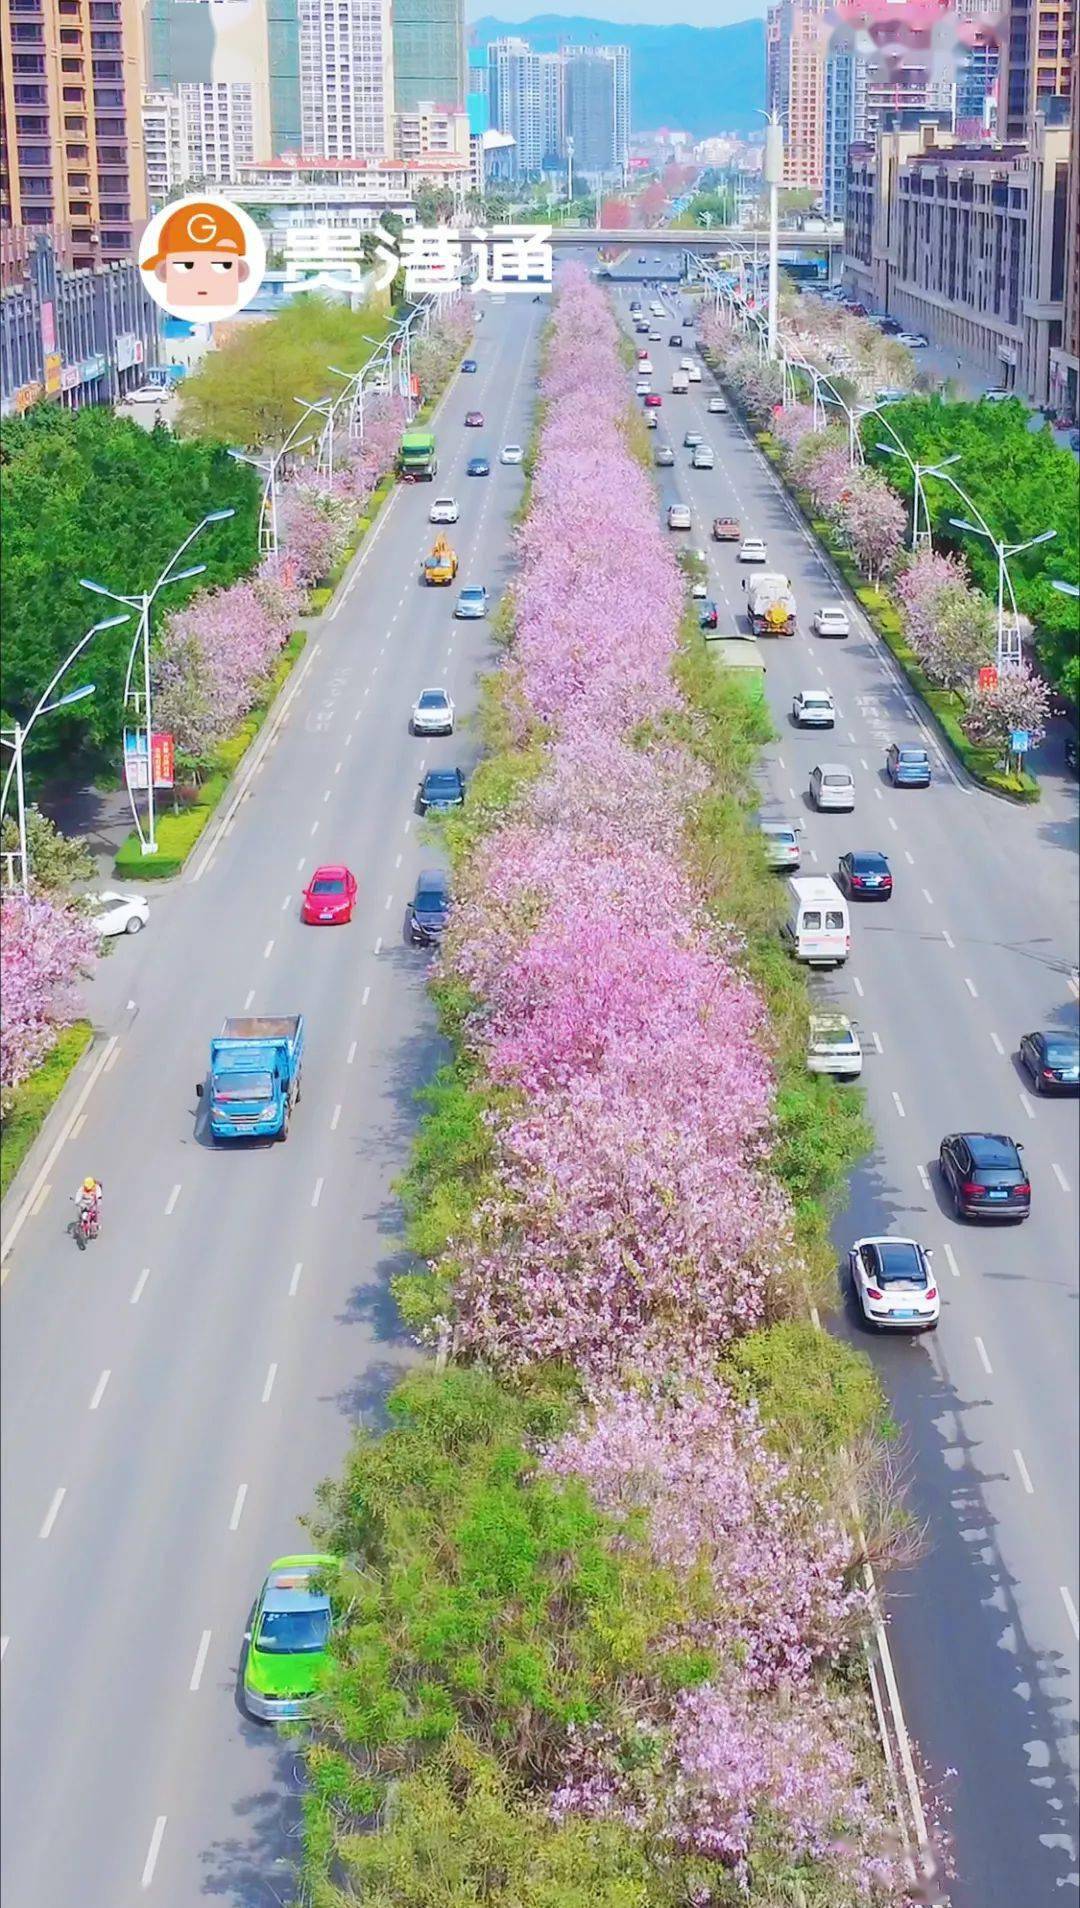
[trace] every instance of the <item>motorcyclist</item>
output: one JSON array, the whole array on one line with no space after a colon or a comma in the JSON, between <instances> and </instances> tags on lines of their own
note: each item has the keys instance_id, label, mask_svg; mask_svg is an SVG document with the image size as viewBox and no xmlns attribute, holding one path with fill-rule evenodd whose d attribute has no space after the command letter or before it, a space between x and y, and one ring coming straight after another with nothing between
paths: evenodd
<instances>
[{"instance_id":1,"label":"motorcyclist","mask_svg":"<svg viewBox=\"0 0 1080 1908\"><path fill-rule=\"evenodd\" d=\"M91 1226L99 1223L103 1186L92 1176L87 1176L82 1183L75 1197L80 1222L86 1217Z\"/></svg>"}]
</instances>

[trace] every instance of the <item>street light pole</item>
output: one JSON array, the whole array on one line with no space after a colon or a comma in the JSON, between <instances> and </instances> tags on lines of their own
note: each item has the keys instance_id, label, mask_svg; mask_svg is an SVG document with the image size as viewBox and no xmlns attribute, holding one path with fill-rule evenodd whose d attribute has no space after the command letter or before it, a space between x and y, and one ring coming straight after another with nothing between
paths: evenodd
<instances>
[{"instance_id":1,"label":"street light pole","mask_svg":"<svg viewBox=\"0 0 1080 1908\"><path fill-rule=\"evenodd\" d=\"M913 512L911 546L913 553L923 544L932 549L932 528L921 479L928 475L940 476L945 468L960 460L960 453L955 453L933 465L925 465L911 458L903 444L889 445L879 442L874 446L878 451L891 457L903 457L913 474ZM920 515L926 527L920 530Z\"/></svg>"},{"instance_id":2,"label":"street light pole","mask_svg":"<svg viewBox=\"0 0 1080 1908\"><path fill-rule=\"evenodd\" d=\"M5 803L13 772L16 784L17 822L19 839L20 883L24 896L29 894L29 864L23 759L25 743L37 718L81 701L95 694L95 684L84 685L49 702L47 696L75 657L98 630L129 621L129 616L125 615L109 619L95 626L83 639L54 677L53 682L39 701L25 727L16 721L12 731L0 734L0 742L13 750L13 760L4 784L3 799Z\"/></svg>"},{"instance_id":3,"label":"street light pole","mask_svg":"<svg viewBox=\"0 0 1080 1908\"><path fill-rule=\"evenodd\" d=\"M1017 545L1007 545L994 537L990 531L965 519L949 518L952 526L986 539L994 549L998 561L997 625L997 659L999 671L1003 672L1022 663L1022 647L1019 624L1015 625L1010 633L1011 641L1006 640L1004 616L1004 602L1007 577L1007 559L1056 537L1056 530L1050 529ZM1010 583L1010 595L1015 612L1015 600Z\"/></svg>"}]
</instances>

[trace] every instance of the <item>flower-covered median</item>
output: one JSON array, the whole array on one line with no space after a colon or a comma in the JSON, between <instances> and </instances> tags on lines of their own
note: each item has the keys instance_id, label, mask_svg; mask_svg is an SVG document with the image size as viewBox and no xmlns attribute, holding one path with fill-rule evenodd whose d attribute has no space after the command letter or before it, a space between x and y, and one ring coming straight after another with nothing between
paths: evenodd
<instances>
[{"instance_id":1,"label":"flower-covered median","mask_svg":"<svg viewBox=\"0 0 1080 1908\"><path fill-rule=\"evenodd\" d=\"M764 362L721 317L705 314L700 334L708 356L756 429L764 453L779 467L806 516L870 619L939 723L953 749L975 780L1020 800L1038 800L1038 783L1009 759L1010 734L1026 730L1033 748L1042 740L1051 700L1050 690L1027 665L991 684L978 673L996 662L995 607L972 585L966 565L957 557L903 551L907 508L882 470L849 464L847 430L834 425L817 430L812 407L801 403L783 405L781 369Z\"/></svg>"},{"instance_id":2,"label":"flower-covered median","mask_svg":"<svg viewBox=\"0 0 1080 1908\"><path fill-rule=\"evenodd\" d=\"M807 1300L836 1286L827 1207L867 1136L857 1098L805 1073L806 987L777 948L776 897L749 814L758 719L707 657L659 521L652 481L631 450L616 324L601 293L575 268L561 281L542 380L542 418L505 663L484 689L486 756L448 833L457 899L436 992L454 1058L434 1081L403 1192L411 1245L427 1266L394 1281L403 1316L419 1333L452 1346L446 1370L420 1369L391 1394L389 1431L357 1440L341 1480L325 1485L312 1526L317 1543L342 1559L332 1683L310 1749L303 1898L317 1908L454 1908L463 1901L519 1908L725 1908L741 1901L891 1908L907 1899L905 1872L860 1671L866 1616L848 1504L857 1451L866 1463L885 1427L882 1398L865 1359L806 1322ZM888 1511L867 1526L872 1550L887 1554L902 1524Z\"/></svg>"}]
</instances>

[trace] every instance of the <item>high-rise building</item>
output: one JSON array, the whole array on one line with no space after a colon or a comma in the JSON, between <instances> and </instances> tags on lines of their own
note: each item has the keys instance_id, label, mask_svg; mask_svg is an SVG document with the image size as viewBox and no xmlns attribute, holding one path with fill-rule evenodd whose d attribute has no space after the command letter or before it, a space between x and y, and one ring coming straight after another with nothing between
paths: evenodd
<instances>
[{"instance_id":1,"label":"high-rise building","mask_svg":"<svg viewBox=\"0 0 1080 1908\"><path fill-rule=\"evenodd\" d=\"M189 180L234 181L240 165L302 148L302 132L298 0L148 0L149 84L152 92L177 94L181 121L181 144Z\"/></svg>"},{"instance_id":2,"label":"high-rise building","mask_svg":"<svg viewBox=\"0 0 1080 1908\"><path fill-rule=\"evenodd\" d=\"M129 258L147 217L141 105L142 79L142 24L138 0L0 0L0 224L7 228L59 229L70 235L70 256L76 268Z\"/></svg>"},{"instance_id":3,"label":"high-rise building","mask_svg":"<svg viewBox=\"0 0 1080 1908\"><path fill-rule=\"evenodd\" d=\"M395 103L399 110L411 110L426 100L454 108L463 107L466 95L464 0L393 0L393 55Z\"/></svg>"},{"instance_id":4,"label":"high-rise building","mask_svg":"<svg viewBox=\"0 0 1080 1908\"><path fill-rule=\"evenodd\" d=\"M172 191L183 184L192 175L187 159L180 98L177 92L147 92L143 94L142 116L148 201L151 213L161 208Z\"/></svg>"},{"instance_id":5,"label":"high-rise building","mask_svg":"<svg viewBox=\"0 0 1080 1908\"><path fill-rule=\"evenodd\" d=\"M391 0L299 0L300 95L302 151L316 156L347 159L367 155L387 156L393 149L394 68Z\"/></svg>"},{"instance_id":6,"label":"high-rise building","mask_svg":"<svg viewBox=\"0 0 1080 1908\"><path fill-rule=\"evenodd\" d=\"M824 82L824 163L822 203L826 218L842 222L845 216L848 155L851 145L866 137L866 61L850 44L837 44L833 41L826 60Z\"/></svg>"},{"instance_id":7,"label":"high-rise building","mask_svg":"<svg viewBox=\"0 0 1080 1908\"><path fill-rule=\"evenodd\" d=\"M508 177L519 179L541 170L544 157L544 109L539 56L522 38L508 37L488 42L488 98L491 126L514 140L514 146L507 148L502 163Z\"/></svg>"},{"instance_id":8,"label":"high-rise building","mask_svg":"<svg viewBox=\"0 0 1080 1908\"><path fill-rule=\"evenodd\" d=\"M780 8L778 3L769 5L766 12L766 87L765 96L767 109L772 111L777 109L779 89Z\"/></svg>"},{"instance_id":9,"label":"high-rise building","mask_svg":"<svg viewBox=\"0 0 1080 1908\"><path fill-rule=\"evenodd\" d=\"M770 104L779 110L784 136L783 186L821 191L824 183L825 71L827 52L826 0L780 0L775 55L775 91Z\"/></svg>"},{"instance_id":10,"label":"high-rise building","mask_svg":"<svg viewBox=\"0 0 1080 1908\"><path fill-rule=\"evenodd\" d=\"M1006 139L1023 138L1031 133L1036 112L1045 110L1050 99L1068 97L1071 62L1075 48L1076 26L1076 0L1009 0L999 86L999 134Z\"/></svg>"},{"instance_id":11,"label":"high-rise building","mask_svg":"<svg viewBox=\"0 0 1080 1908\"><path fill-rule=\"evenodd\" d=\"M542 165L550 170L559 165L566 151L566 63L558 53L539 54L539 72L541 103L541 120Z\"/></svg>"},{"instance_id":12,"label":"high-rise building","mask_svg":"<svg viewBox=\"0 0 1080 1908\"><path fill-rule=\"evenodd\" d=\"M1050 348L1050 402L1055 411L1075 419L1080 417L1080 49L1074 48L1071 68L1069 133L1063 271L1063 320L1060 340Z\"/></svg>"},{"instance_id":13,"label":"high-rise building","mask_svg":"<svg viewBox=\"0 0 1080 1908\"><path fill-rule=\"evenodd\" d=\"M624 45L566 46L562 52L565 75L565 134L573 138L575 167L586 173L622 172L628 162L630 126L630 49Z\"/></svg>"}]
</instances>

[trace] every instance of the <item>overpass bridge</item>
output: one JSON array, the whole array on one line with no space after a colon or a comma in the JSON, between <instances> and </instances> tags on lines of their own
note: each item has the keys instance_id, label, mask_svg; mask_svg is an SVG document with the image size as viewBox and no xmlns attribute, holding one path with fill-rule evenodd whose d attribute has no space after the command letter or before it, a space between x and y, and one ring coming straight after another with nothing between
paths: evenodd
<instances>
[{"instance_id":1,"label":"overpass bridge","mask_svg":"<svg viewBox=\"0 0 1080 1908\"><path fill-rule=\"evenodd\" d=\"M619 247L660 250L677 249L698 252L722 250L736 244L749 249L757 242L764 252L768 245L768 231L762 228L714 227L708 231L701 229L649 228L616 230L608 228L555 226L551 234L552 246ZM831 255L845 244L843 226L833 226L819 233L780 230L777 243L782 251L827 252Z\"/></svg>"}]
</instances>

